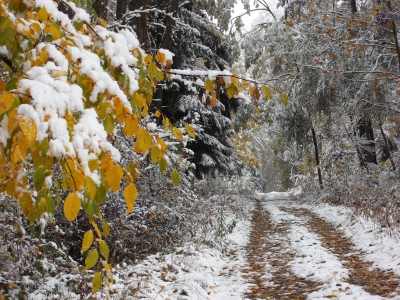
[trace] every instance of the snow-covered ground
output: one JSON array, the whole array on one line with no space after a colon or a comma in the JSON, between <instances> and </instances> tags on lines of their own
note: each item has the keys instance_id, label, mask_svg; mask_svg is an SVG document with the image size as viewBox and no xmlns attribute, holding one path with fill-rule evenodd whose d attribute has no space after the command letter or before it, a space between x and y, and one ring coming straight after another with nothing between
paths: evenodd
<instances>
[{"instance_id":1,"label":"snow-covered ground","mask_svg":"<svg viewBox=\"0 0 400 300\"><path fill-rule=\"evenodd\" d=\"M108 292L111 299L187 299L234 300L246 299L246 293L250 291L250 285L243 272L249 269L246 257L246 246L248 245L251 226L250 213L247 217L237 219L236 225L222 246L216 248L207 245L195 246L189 243L169 254L159 253L148 257L140 263L135 265L122 264L115 266L113 270L115 281L111 286L112 292L104 289L96 295L101 300ZM400 276L400 242L395 238L372 222L353 215L350 209L340 206L332 206L327 204L313 205L305 204L295 200L289 200L294 195L291 193L258 194L257 198L269 213L272 222L288 224L286 244L294 254L293 260L288 265L296 276L321 283L319 290L310 293L306 299L324 299L328 298L365 300L386 299L379 296L369 294L360 286L348 283L349 271L335 254L323 246L320 236L311 230L306 218L281 210L287 208L304 208L313 212L323 219L331 223L353 243L356 249L362 250L364 254L363 259L373 263L373 267L391 271ZM273 268L266 258L263 278L268 282L263 283L266 287L275 284L271 274ZM37 294L33 299L46 299ZM281 237L272 235L271 238L277 240ZM400 299L399 295L391 299Z\"/></svg>"},{"instance_id":2,"label":"snow-covered ground","mask_svg":"<svg viewBox=\"0 0 400 300\"><path fill-rule=\"evenodd\" d=\"M248 240L250 221L246 220L239 220L232 233L228 235L226 247L221 251L204 245L197 249L192 244L176 249L175 253L164 255L159 254L150 256L139 264L133 266L121 265L116 267L116 283L110 286L122 296L129 291L137 290L137 294L141 295L141 299L196 299L225 300L243 299L243 294L247 288L247 284L241 275L241 268L246 265L245 248ZM126 297L123 299L135 299L132 297Z\"/></svg>"},{"instance_id":3,"label":"snow-covered ground","mask_svg":"<svg viewBox=\"0 0 400 300\"><path fill-rule=\"evenodd\" d=\"M289 193L273 193L258 196L263 202L263 206L269 211L274 222L291 222L290 238L290 245L297 255L291 263L292 271L298 276L323 283L321 290L308 294L308 299L324 299L328 298L369 300L376 299L387 299L382 297L369 294L360 287L346 282L349 271L342 264L335 255L322 246L318 235L308 230L304 220L281 210L277 207L288 207L305 208L315 213L320 217L331 223L348 237L357 249L361 249L365 254L364 259L373 263L373 267L392 271L400 276L400 242L387 231L383 230L371 221L353 215L351 209L341 206L332 206L327 204L313 205L303 204L293 201L283 200ZM400 299L399 295L391 299Z\"/></svg>"}]
</instances>

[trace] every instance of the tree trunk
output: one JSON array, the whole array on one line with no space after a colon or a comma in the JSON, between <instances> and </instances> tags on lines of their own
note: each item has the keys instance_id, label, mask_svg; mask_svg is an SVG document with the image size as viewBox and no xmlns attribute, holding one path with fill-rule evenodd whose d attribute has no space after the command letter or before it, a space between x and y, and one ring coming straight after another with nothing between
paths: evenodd
<instances>
[{"instance_id":1,"label":"tree trunk","mask_svg":"<svg viewBox=\"0 0 400 300\"><path fill-rule=\"evenodd\" d=\"M357 9L356 0L349 0L350 2L351 10L354 15L357 11Z\"/></svg>"},{"instance_id":2,"label":"tree trunk","mask_svg":"<svg viewBox=\"0 0 400 300\"><path fill-rule=\"evenodd\" d=\"M311 128L313 140L315 152L315 157L317 168L319 184L320 184L320 188L323 189L323 184L321 171L320 167L319 154L318 145L315 132L313 125Z\"/></svg>"},{"instance_id":3,"label":"tree trunk","mask_svg":"<svg viewBox=\"0 0 400 300\"><path fill-rule=\"evenodd\" d=\"M148 24L148 18L147 14L143 13L139 15L141 16L140 17L134 18L132 19L131 24L130 24L136 33L139 41L141 44L141 48L147 52L148 52L149 48ZM131 11L148 8L151 4L151 0L131 0L129 3L129 10Z\"/></svg>"},{"instance_id":4,"label":"tree trunk","mask_svg":"<svg viewBox=\"0 0 400 300\"><path fill-rule=\"evenodd\" d=\"M107 21L108 9L109 0L97 0L93 1L92 5L98 17L103 19Z\"/></svg>"},{"instance_id":5,"label":"tree trunk","mask_svg":"<svg viewBox=\"0 0 400 300\"><path fill-rule=\"evenodd\" d=\"M121 19L123 15L127 12L127 0L119 0L117 1L116 14L116 19L119 20Z\"/></svg>"},{"instance_id":6,"label":"tree trunk","mask_svg":"<svg viewBox=\"0 0 400 300\"><path fill-rule=\"evenodd\" d=\"M175 24L175 22L173 18L168 17L166 21L166 28L162 39L160 44L160 48L167 49L169 49L169 47L172 35L173 27ZM178 12L179 6L179 1L177 0L172 0L171 2L171 6L169 12L171 13L172 11L172 17L176 17Z\"/></svg>"},{"instance_id":7,"label":"tree trunk","mask_svg":"<svg viewBox=\"0 0 400 300\"><path fill-rule=\"evenodd\" d=\"M379 125L382 136L384 140L386 151L383 152L387 154L387 157L390 161L394 172L396 168L392 157L391 154L391 150L387 139L382 127L382 126L381 122ZM386 158L385 156L384 159Z\"/></svg>"},{"instance_id":8,"label":"tree trunk","mask_svg":"<svg viewBox=\"0 0 400 300\"><path fill-rule=\"evenodd\" d=\"M377 164L376 157L376 153L374 137L371 119L363 117L359 119L358 123L359 137L363 138L367 139L365 144L361 149L362 155L365 162Z\"/></svg>"}]
</instances>

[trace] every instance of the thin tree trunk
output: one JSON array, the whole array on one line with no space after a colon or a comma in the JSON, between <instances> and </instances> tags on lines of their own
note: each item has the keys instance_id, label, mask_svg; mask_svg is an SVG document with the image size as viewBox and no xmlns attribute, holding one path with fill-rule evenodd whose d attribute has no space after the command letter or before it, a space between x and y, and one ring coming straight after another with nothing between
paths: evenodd
<instances>
[{"instance_id":1,"label":"thin tree trunk","mask_svg":"<svg viewBox=\"0 0 400 300\"><path fill-rule=\"evenodd\" d=\"M357 11L357 9L356 0L349 0L350 2L351 10L354 15Z\"/></svg>"},{"instance_id":2,"label":"thin tree trunk","mask_svg":"<svg viewBox=\"0 0 400 300\"><path fill-rule=\"evenodd\" d=\"M138 39L141 44L141 48L147 52L149 49L148 23L148 18L147 14L141 14L140 17L133 18L130 25L132 26L137 35ZM151 2L150 0L131 0L129 3L129 10L132 11L137 10L141 8L145 8L150 6Z\"/></svg>"},{"instance_id":3,"label":"thin tree trunk","mask_svg":"<svg viewBox=\"0 0 400 300\"><path fill-rule=\"evenodd\" d=\"M109 0L95 0L97 1L93 1L92 5L98 17L103 19L107 21L108 9Z\"/></svg>"},{"instance_id":4,"label":"thin tree trunk","mask_svg":"<svg viewBox=\"0 0 400 300\"><path fill-rule=\"evenodd\" d=\"M315 157L317 168L319 184L320 184L320 188L323 189L323 184L321 171L320 167L319 154L318 146L315 131L313 125L311 128L313 140L315 152Z\"/></svg>"},{"instance_id":5,"label":"thin tree trunk","mask_svg":"<svg viewBox=\"0 0 400 300\"><path fill-rule=\"evenodd\" d=\"M175 24L175 22L173 18L168 17L165 31L162 40L160 44L160 48L167 49L169 49L170 42L171 40L173 27ZM179 8L179 4L178 0L172 0L171 3L171 7L169 12L172 12L172 16L176 18L177 14Z\"/></svg>"},{"instance_id":6,"label":"thin tree trunk","mask_svg":"<svg viewBox=\"0 0 400 300\"><path fill-rule=\"evenodd\" d=\"M372 163L377 164L376 155L374 136L372 127L372 123L370 119L368 118L363 117L359 119L358 123L359 137L362 138L364 137L366 140L366 146L362 149L362 153L364 160L368 163Z\"/></svg>"},{"instance_id":7,"label":"thin tree trunk","mask_svg":"<svg viewBox=\"0 0 400 300\"><path fill-rule=\"evenodd\" d=\"M387 151L388 157L391 163L393 170L394 171L395 171L396 167L394 163L393 158L392 159L390 148L385 134L382 127L382 126L381 122L379 125L382 136L384 140L386 149Z\"/></svg>"},{"instance_id":8,"label":"thin tree trunk","mask_svg":"<svg viewBox=\"0 0 400 300\"><path fill-rule=\"evenodd\" d=\"M117 1L116 14L116 19L119 20L121 19L123 15L127 12L127 0L119 0Z\"/></svg>"}]
</instances>

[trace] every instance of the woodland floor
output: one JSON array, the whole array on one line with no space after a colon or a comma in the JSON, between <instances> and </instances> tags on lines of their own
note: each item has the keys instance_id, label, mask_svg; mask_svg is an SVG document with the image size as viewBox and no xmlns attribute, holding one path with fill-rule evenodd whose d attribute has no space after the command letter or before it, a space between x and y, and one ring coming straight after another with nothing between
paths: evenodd
<instances>
[{"instance_id":1,"label":"woodland floor","mask_svg":"<svg viewBox=\"0 0 400 300\"><path fill-rule=\"evenodd\" d=\"M251 299L324 299L328 298L345 299L382 299L387 298L400 299L400 276L395 274L391 269L383 269L374 267L372 262L364 258L364 251L358 248L344 233L331 223L325 220L309 209L281 202L275 200L268 203L258 201L253 211L249 241L246 247L247 253L247 264L242 271L250 286L244 298Z\"/></svg>"},{"instance_id":2,"label":"woodland floor","mask_svg":"<svg viewBox=\"0 0 400 300\"><path fill-rule=\"evenodd\" d=\"M322 300L331 298L343 300L363 300L400 299L400 242L398 233L393 234L370 220L354 215L348 207L324 204L312 205L290 200L288 193L258 194L258 200L254 202L245 197L239 200L247 205L242 216L233 215L227 218L226 222L236 221L236 225L220 245L197 244L190 242L168 254L159 253L148 257L139 263L116 265L113 269L115 281L110 290L105 287L94 295L96 299L105 299L104 295L108 293L111 299L140 300L196 300L297 299ZM47 295L57 288L59 292L59 299L80 299L80 296L69 291L63 283L63 276L57 278L48 278L28 299L40 300L49 299Z\"/></svg>"}]
</instances>

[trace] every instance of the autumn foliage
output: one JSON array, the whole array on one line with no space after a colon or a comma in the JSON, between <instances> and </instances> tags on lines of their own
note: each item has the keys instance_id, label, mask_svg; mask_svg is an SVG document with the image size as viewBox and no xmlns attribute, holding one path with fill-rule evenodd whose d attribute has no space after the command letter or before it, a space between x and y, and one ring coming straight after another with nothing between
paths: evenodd
<instances>
[{"instance_id":1,"label":"autumn foliage","mask_svg":"<svg viewBox=\"0 0 400 300\"><path fill-rule=\"evenodd\" d=\"M107 286L113 279L108 261L109 249L105 241L110 231L110 226L102 214L101 206L106 202L106 196L109 191L118 192L123 186L127 215L132 211L138 193L135 182L139 175L136 160L121 165L121 151L112 143L118 130L126 138L135 140L133 150L138 158L149 155L152 162L159 165L160 172L164 174L169 167L172 182L176 187L180 182L179 172L169 166L166 138L181 142L185 137L196 138L195 127L186 123L181 129L174 125L160 112L151 106L157 82L171 80L176 76L171 68L172 63L170 51L160 49L155 60L142 50L134 34L126 29L116 33L106 29L107 25L103 20L99 20L97 25L91 25L89 15L72 2L60 1L1 1L0 3L0 53L4 69L10 74L0 84L0 191L14 197L31 223L52 218L57 206L61 205L66 219L72 223L80 213L84 214L92 228L85 232L81 249L85 256L85 269L90 269L97 265L103 266L103 271L95 273L93 280L93 292L97 291L103 281ZM199 75L207 78L203 88L210 96L212 107L217 102L215 89L221 89L231 98L248 89L256 103L260 95L257 85L231 74L208 73ZM162 119L163 130L155 131L149 115ZM271 88L264 86L262 91L267 101L271 96ZM281 100L287 106L287 97L283 95Z\"/></svg>"}]
</instances>

